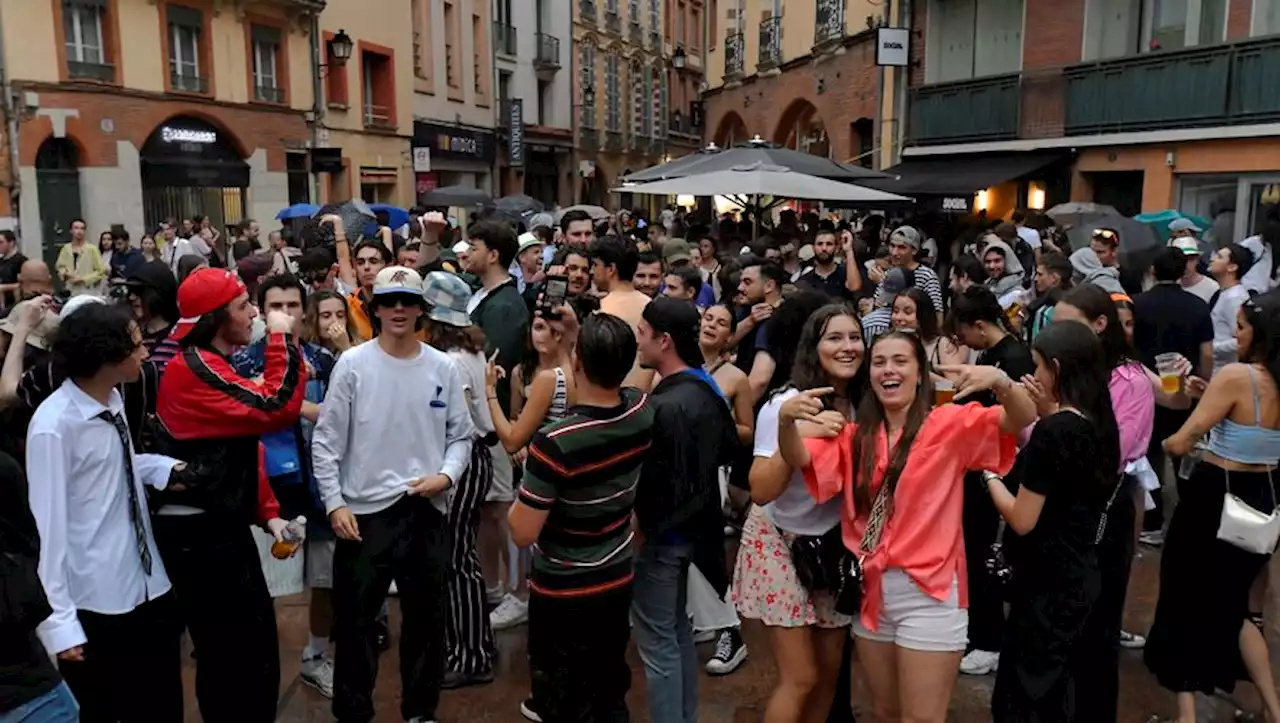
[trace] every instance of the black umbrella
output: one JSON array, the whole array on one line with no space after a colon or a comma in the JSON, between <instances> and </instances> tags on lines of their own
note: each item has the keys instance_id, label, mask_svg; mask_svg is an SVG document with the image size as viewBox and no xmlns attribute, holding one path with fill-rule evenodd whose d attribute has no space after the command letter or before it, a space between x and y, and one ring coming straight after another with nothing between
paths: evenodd
<instances>
[{"instance_id":1,"label":"black umbrella","mask_svg":"<svg viewBox=\"0 0 1280 723\"><path fill-rule=\"evenodd\" d=\"M481 206L490 204L494 201L490 195L471 186L460 184L440 187L421 195L418 203L423 206L434 207L464 207Z\"/></svg>"},{"instance_id":2,"label":"black umbrella","mask_svg":"<svg viewBox=\"0 0 1280 723\"><path fill-rule=\"evenodd\" d=\"M676 159L668 163L646 169L625 177L623 182L646 182L695 176L710 172L728 170L738 167L755 165L781 167L794 172L836 181L851 181L889 177L884 173L787 148L757 138L733 148L717 151L710 147L702 151ZM708 189L708 193L713 193L715 189Z\"/></svg>"},{"instance_id":3,"label":"black umbrella","mask_svg":"<svg viewBox=\"0 0 1280 723\"><path fill-rule=\"evenodd\" d=\"M540 201L524 194L518 194L500 198L494 201L492 205L496 209L521 217L526 218L545 210L545 205Z\"/></svg>"},{"instance_id":4,"label":"black umbrella","mask_svg":"<svg viewBox=\"0 0 1280 723\"><path fill-rule=\"evenodd\" d=\"M363 234L367 223L375 221L375 213L362 199L352 199L337 205L330 204L320 208L315 215L316 218L330 214L336 214L342 219L344 231L355 236Z\"/></svg>"}]
</instances>

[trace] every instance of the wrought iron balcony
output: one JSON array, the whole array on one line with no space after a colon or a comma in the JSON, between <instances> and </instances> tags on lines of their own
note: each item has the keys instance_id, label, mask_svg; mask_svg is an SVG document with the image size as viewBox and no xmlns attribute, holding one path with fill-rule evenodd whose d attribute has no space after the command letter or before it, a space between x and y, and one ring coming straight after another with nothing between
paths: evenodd
<instances>
[{"instance_id":1,"label":"wrought iron balcony","mask_svg":"<svg viewBox=\"0 0 1280 723\"><path fill-rule=\"evenodd\" d=\"M758 71L766 71L778 68L782 61L781 37L782 31L782 17L773 17L762 22L759 27L759 54L757 67Z\"/></svg>"},{"instance_id":2,"label":"wrought iron balcony","mask_svg":"<svg viewBox=\"0 0 1280 723\"><path fill-rule=\"evenodd\" d=\"M272 86L254 86L254 99L260 102L280 104L284 102L284 89Z\"/></svg>"},{"instance_id":3,"label":"wrought iron balcony","mask_svg":"<svg viewBox=\"0 0 1280 723\"><path fill-rule=\"evenodd\" d=\"M815 24L814 51L818 53L830 52L840 47L845 37L845 0L817 0Z\"/></svg>"},{"instance_id":4,"label":"wrought iron balcony","mask_svg":"<svg viewBox=\"0 0 1280 723\"><path fill-rule=\"evenodd\" d=\"M365 128L374 129L395 129L395 126L390 117L390 109L386 106L371 104L365 104L363 110L363 122Z\"/></svg>"},{"instance_id":5,"label":"wrought iron balcony","mask_svg":"<svg viewBox=\"0 0 1280 723\"><path fill-rule=\"evenodd\" d=\"M579 129L579 146L581 150L591 152L599 151L599 135L597 129L584 127Z\"/></svg>"},{"instance_id":6,"label":"wrought iron balcony","mask_svg":"<svg viewBox=\"0 0 1280 723\"><path fill-rule=\"evenodd\" d=\"M624 147L624 143L623 134L619 131L610 130L606 131L605 148L606 151L621 151Z\"/></svg>"},{"instance_id":7,"label":"wrought iron balcony","mask_svg":"<svg viewBox=\"0 0 1280 723\"><path fill-rule=\"evenodd\" d=\"M615 34L620 33L621 20L620 15L616 10L605 10L605 27L606 31Z\"/></svg>"},{"instance_id":8,"label":"wrought iron balcony","mask_svg":"<svg viewBox=\"0 0 1280 723\"><path fill-rule=\"evenodd\" d=\"M594 0L579 0L579 17L581 21L593 24L597 22L597 9Z\"/></svg>"},{"instance_id":9,"label":"wrought iron balcony","mask_svg":"<svg viewBox=\"0 0 1280 723\"><path fill-rule=\"evenodd\" d=\"M724 47L724 58L725 62L724 77L726 81L740 80L745 75L745 43L744 34L740 32L726 36Z\"/></svg>"},{"instance_id":10,"label":"wrought iron balcony","mask_svg":"<svg viewBox=\"0 0 1280 723\"><path fill-rule=\"evenodd\" d=\"M1150 54L986 78L928 85L909 90L908 144L918 145L1047 138L1194 127L1229 126L1280 121L1280 95L1273 90L1280 87L1280 38L1273 37L1230 44Z\"/></svg>"},{"instance_id":11,"label":"wrought iron balcony","mask_svg":"<svg viewBox=\"0 0 1280 723\"><path fill-rule=\"evenodd\" d=\"M560 38L544 33L536 33L536 55L534 60L535 68L540 70L547 69L554 70L560 68Z\"/></svg>"},{"instance_id":12,"label":"wrought iron balcony","mask_svg":"<svg viewBox=\"0 0 1280 723\"><path fill-rule=\"evenodd\" d=\"M513 25L500 21L494 21L493 26L495 51L500 54L515 57L518 50L516 29Z\"/></svg>"},{"instance_id":13,"label":"wrought iron balcony","mask_svg":"<svg viewBox=\"0 0 1280 723\"><path fill-rule=\"evenodd\" d=\"M204 77L177 73L171 71L171 86L174 91L179 92L205 94L209 92L209 88L208 79Z\"/></svg>"},{"instance_id":14,"label":"wrought iron balcony","mask_svg":"<svg viewBox=\"0 0 1280 723\"><path fill-rule=\"evenodd\" d=\"M72 61L68 60L67 64L69 77L76 79L88 79L106 82L112 82L115 78L115 67L109 64Z\"/></svg>"}]
</instances>

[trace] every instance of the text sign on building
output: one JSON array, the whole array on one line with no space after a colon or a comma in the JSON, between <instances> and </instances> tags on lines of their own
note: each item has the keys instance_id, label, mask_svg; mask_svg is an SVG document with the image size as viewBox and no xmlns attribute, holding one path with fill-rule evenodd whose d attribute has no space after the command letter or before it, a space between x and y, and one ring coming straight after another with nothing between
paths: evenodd
<instances>
[{"instance_id":1,"label":"text sign on building","mask_svg":"<svg viewBox=\"0 0 1280 723\"><path fill-rule=\"evenodd\" d=\"M415 147L413 150L413 168L416 173L427 173L431 172L431 149L428 147Z\"/></svg>"},{"instance_id":2,"label":"text sign on building","mask_svg":"<svg viewBox=\"0 0 1280 723\"><path fill-rule=\"evenodd\" d=\"M492 165L495 153L495 137L492 132L460 126L449 126L419 121L415 121L413 147L429 149L432 167L432 171L447 169L448 164L454 161L477 163Z\"/></svg>"},{"instance_id":3,"label":"text sign on building","mask_svg":"<svg viewBox=\"0 0 1280 723\"><path fill-rule=\"evenodd\" d=\"M212 144L219 142L215 131L164 126L161 130L161 137L164 142L169 143Z\"/></svg>"},{"instance_id":4,"label":"text sign on building","mask_svg":"<svg viewBox=\"0 0 1280 723\"><path fill-rule=\"evenodd\" d=\"M509 134L508 145L509 154L508 163L511 168L524 166L523 117L523 99L510 99L508 103Z\"/></svg>"},{"instance_id":5,"label":"text sign on building","mask_svg":"<svg viewBox=\"0 0 1280 723\"><path fill-rule=\"evenodd\" d=\"M882 27L877 29L876 62L878 66L905 67L909 66L909 30L905 28Z\"/></svg>"},{"instance_id":6,"label":"text sign on building","mask_svg":"<svg viewBox=\"0 0 1280 723\"><path fill-rule=\"evenodd\" d=\"M963 197L943 197L941 204L942 210L948 212L968 213L969 209L969 202L967 198Z\"/></svg>"}]
</instances>

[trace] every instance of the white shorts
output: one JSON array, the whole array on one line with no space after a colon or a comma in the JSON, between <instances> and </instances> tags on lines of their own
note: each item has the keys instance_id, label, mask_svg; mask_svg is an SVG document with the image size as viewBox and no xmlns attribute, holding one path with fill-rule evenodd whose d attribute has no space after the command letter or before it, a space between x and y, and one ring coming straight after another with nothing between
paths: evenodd
<instances>
[{"instance_id":1,"label":"white shorts","mask_svg":"<svg viewBox=\"0 0 1280 723\"><path fill-rule=\"evenodd\" d=\"M959 582L957 577L953 582L951 592L946 601L939 601L925 593L904 570L895 568L885 571L882 582L883 601L877 631L868 630L855 616L852 632L857 637L878 642L892 643L907 649L928 652L963 652L967 646L968 613L958 605Z\"/></svg>"},{"instance_id":2,"label":"white shorts","mask_svg":"<svg viewBox=\"0 0 1280 723\"><path fill-rule=\"evenodd\" d=\"M513 481L514 475L511 460L500 441L489 447L493 460L493 479L485 498L485 502L512 502L515 498Z\"/></svg>"}]
</instances>

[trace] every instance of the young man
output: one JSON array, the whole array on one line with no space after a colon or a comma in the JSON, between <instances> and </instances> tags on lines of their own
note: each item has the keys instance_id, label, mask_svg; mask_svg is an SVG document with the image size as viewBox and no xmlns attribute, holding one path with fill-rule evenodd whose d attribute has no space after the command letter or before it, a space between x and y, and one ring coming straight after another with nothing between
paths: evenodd
<instances>
[{"instance_id":1,"label":"young man","mask_svg":"<svg viewBox=\"0 0 1280 723\"><path fill-rule=\"evenodd\" d=\"M755 257L751 257L743 261L738 292L745 300L745 305L751 312L739 322L737 334L739 338L736 365L747 374L753 396L753 405L761 399L767 390L776 369L776 362L767 350L768 322L774 311L782 302L782 288L787 279L785 271L778 264Z\"/></svg>"},{"instance_id":2,"label":"young man","mask_svg":"<svg viewBox=\"0 0 1280 723\"><path fill-rule=\"evenodd\" d=\"M107 277L107 271L96 244L87 243L86 236L87 223L81 219L74 219L70 225L71 242L61 248L56 264L59 276L72 296L84 294L100 295L102 284Z\"/></svg>"},{"instance_id":3,"label":"young man","mask_svg":"<svg viewBox=\"0 0 1280 723\"><path fill-rule=\"evenodd\" d=\"M88 302L61 320L54 351L68 378L37 410L28 430L26 453L30 505L40 536L39 575L53 612L36 628L47 652L57 657L58 665L81 706L82 721L182 721L184 712L180 664L181 625L169 579L152 531L146 488L161 490L184 479L184 469L175 458L134 452L117 385L137 381L147 356L141 333L126 307Z\"/></svg>"},{"instance_id":4,"label":"young man","mask_svg":"<svg viewBox=\"0 0 1280 723\"><path fill-rule=\"evenodd\" d=\"M311 462L311 437L336 359L327 349L314 342L303 342L300 347L309 372L299 423L263 436L267 476L281 508L281 517L290 521L301 515L307 519L307 535L303 550L306 586L310 589L308 641L302 652L301 679L328 698L333 698L333 662L327 653L333 625L332 588L332 567L335 539L321 506ZM301 283L293 276L285 274L267 277L258 288L258 308L265 313L280 312L288 314L294 323L291 333L298 339L303 321L306 295ZM246 378L255 378L265 374L267 343L265 339L244 348L231 359L237 373Z\"/></svg>"},{"instance_id":5,"label":"young man","mask_svg":"<svg viewBox=\"0 0 1280 723\"><path fill-rule=\"evenodd\" d=\"M265 475L260 436L296 425L304 399L307 376L297 342L292 338L293 318L283 311L267 312L264 372L260 380L240 376L229 360L233 351L250 343L256 313L243 283L229 270L206 268L193 272L178 289L178 305L182 318L172 331L183 349L166 367L158 390L156 448L189 463L194 481L184 490L157 494L156 537L177 594L182 616L198 654L197 694L204 721L274 721L280 672L275 614L250 526L257 521L280 540L285 523Z\"/></svg>"},{"instance_id":6,"label":"young man","mask_svg":"<svg viewBox=\"0 0 1280 723\"><path fill-rule=\"evenodd\" d=\"M651 299L656 298L661 290L663 283L663 264L661 259L655 254L647 252L638 254L636 271L633 278L633 284L636 290L646 295Z\"/></svg>"},{"instance_id":7,"label":"young man","mask_svg":"<svg viewBox=\"0 0 1280 723\"><path fill-rule=\"evenodd\" d=\"M390 249L377 239L365 239L357 244L352 255L355 272L356 289L347 296L349 318L360 339L368 341L374 337L374 331L371 313L369 307L374 282L378 274L392 263L392 254Z\"/></svg>"},{"instance_id":8,"label":"young man","mask_svg":"<svg viewBox=\"0 0 1280 723\"><path fill-rule=\"evenodd\" d=\"M893 231L889 238L891 266L903 269L909 285L920 289L929 296L938 313L940 322L944 308L940 283L936 273L933 269L917 262L915 258L921 247L921 236L915 228L910 226L901 226Z\"/></svg>"},{"instance_id":9,"label":"young man","mask_svg":"<svg viewBox=\"0 0 1280 723\"><path fill-rule=\"evenodd\" d=\"M126 278L130 274L137 270L145 261L141 251L132 247L129 233L123 229L117 229L112 232L113 250L109 266L109 278L113 280Z\"/></svg>"},{"instance_id":10,"label":"young man","mask_svg":"<svg viewBox=\"0 0 1280 723\"><path fill-rule=\"evenodd\" d=\"M1206 303L1210 303L1219 290L1220 286L1213 278L1200 273L1201 252L1200 245L1193 236L1181 236L1170 240L1169 246L1182 251L1187 260L1184 273L1178 282L1184 290L1196 296Z\"/></svg>"},{"instance_id":11,"label":"young man","mask_svg":"<svg viewBox=\"0 0 1280 723\"><path fill-rule=\"evenodd\" d=\"M1238 361L1236 336L1237 312L1250 295L1248 290L1240 281L1252 266L1252 253L1242 245L1232 244L1216 251L1210 263L1209 271L1218 281L1220 291L1212 303L1211 316L1214 330L1213 351L1213 374L1217 373L1224 365Z\"/></svg>"},{"instance_id":12,"label":"young man","mask_svg":"<svg viewBox=\"0 0 1280 723\"><path fill-rule=\"evenodd\" d=\"M897 267L887 270L876 292L873 303L873 309L862 318L862 324L864 344L869 347L879 335L883 334L891 328L892 304L897 295L908 288L905 272Z\"/></svg>"},{"instance_id":13,"label":"young man","mask_svg":"<svg viewBox=\"0 0 1280 723\"><path fill-rule=\"evenodd\" d=\"M572 210L563 215L560 222L560 227L564 242L570 247L585 251L594 238L594 223L589 214L581 210Z\"/></svg>"},{"instance_id":14,"label":"young man","mask_svg":"<svg viewBox=\"0 0 1280 723\"><path fill-rule=\"evenodd\" d=\"M632 615L638 651L645 668L651 719L659 721L692 721L697 717L699 669L687 607L689 566L694 561L722 597L729 587L723 540L723 525L718 478L720 466L729 463L738 445L736 426L720 388L702 368L703 358L699 342L699 312L689 299L659 298L644 309L637 336L640 364L662 376L648 403L653 412L652 445L641 473L635 496L635 518L645 540L636 557Z\"/></svg>"},{"instance_id":15,"label":"young man","mask_svg":"<svg viewBox=\"0 0 1280 723\"><path fill-rule=\"evenodd\" d=\"M600 300L600 311L620 318L628 323L634 331L638 325L644 308L651 301L650 297L635 288L633 281L638 265L638 254L632 245L619 236L609 236L592 241L589 251L592 262L593 279L597 290L605 294ZM644 389L651 388L652 372L641 368L637 360L623 385Z\"/></svg>"},{"instance_id":16,"label":"young man","mask_svg":"<svg viewBox=\"0 0 1280 723\"><path fill-rule=\"evenodd\" d=\"M337 361L313 440L314 469L321 498L338 541L333 561L336 658L333 713L339 722L374 720L373 694L379 664L374 637L375 621L390 583L397 582L403 617L400 640L403 719L412 723L434 722L444 668L445 590L450 548L447 514L449 494L468 464L474 431L458 372L447 355L417 340L426 304L422 279L415 270L393 266L382 270L375 281L370 305L378 328L375 341L348 350Z\"/></svg>"},{"instance_id":17,"label":"young man","mask_svg":"<svg viewBox=\"0 0 1280 723\"><path fill-rule=\"evenodd\" d=\"M851 234L844 250L846 263L836 263L836 255L840 248L837 235L832 231L820 231L813 240L814 264L801 272L795 281L796 288L814 290L826 294L834 300L851 300L861 292L862 280L860 273L847 274L848 263L856 263L853 247L853 238Z\"/></svg>"},{"instance_id":18,"label":"young man","mask_svg":"<svg viewBox=\"0 0 1280 723\"><path fill-rule=\"evenodd\" d=\"M19 272L27 259L20 251L16 237L12 230L0 229L0 308L13 307L21 298L19 291Z\"/></svg>"},{"instance_id":19,"label":"young man","mask_svg":"<svg viewBox=\"0 0 1280 723\"><path fill-rule=\"evenodd\" d=\"M679 268L669 270L665 277L663 285L663 296L694 302L699 306L696 301L704 287L701 275L692 265L687 264Z\"/></svg>"},{"instance_id":20,"label":"young man","mask_svg":"<svg viewBox=\"0 0 1280 723\"><path fill-rule=\"evenodd\" d=\"M671 239L666 242L662 249L663 264L668 275L681 269L692 268L697 271L693 264L692 249L689 243L681 239ZM715 304L715 296L710 284L704 279L699 289L695 293L695 304L703 309ZM703 272L698 271L700 278Z\"/></svg>"},{"instance_id":21,"label":"young man","mask_svg":"<svg viewBox=\"0 0 1280 723\"><path fill-rule=\"evenodd\" d=\"M631 679L625 653L630 635L628 616L634 574L632 512L641 464L650 443L652 416L641 390L621 387L637 356L636 338L629 324L618 317L602 313L589 316L579 329L571 307L560 307L562 333L578 339L573 355L576 400L565 419L545 425L530 443L525 477L508 519L515 544L533 545L528 644L533 696L521 706L525 716L548 721L627 721L625 697Z\"/></svg>"},{"instance_id":22,"label":"young man","mask_svg":"<svg viewBox=\"0 0 1280 723\"><path fill-rule=\"evenodd\" d=\"M396 254L396 264L404 267L416 269L420 267L421 263L421 243L417 241L408 241L401 245Z\"/></svg>"}]
</instances>

